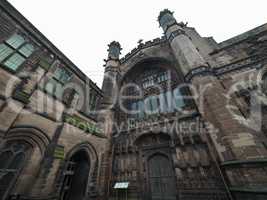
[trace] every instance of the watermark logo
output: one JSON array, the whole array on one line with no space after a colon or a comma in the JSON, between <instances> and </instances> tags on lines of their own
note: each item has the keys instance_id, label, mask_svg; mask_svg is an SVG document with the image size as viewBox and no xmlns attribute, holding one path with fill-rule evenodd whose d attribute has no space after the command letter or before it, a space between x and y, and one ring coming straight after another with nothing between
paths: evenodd
<instances>
[{"instance_id":1,"label":"watermark logo","mask_svg":"<svg viewBox=\"0 0 267 200\"><path fill-rule=\"evenodd\" d=\"M171 72L168 70L166 76L160 78L146 79L145 82L130 81L126 81L119 85L115 75L105 74L104 89L104 98L96 98L97 93L91 86L89 81L82 83L70 81L64 84L54 81L51 73L37 81L36 75L24 73L20 78L24 80L19 86L16 79L10 79L5 86L5 95L8 97L18 91L25 93L24 98L30 98L27 107L32 108L29 110L49 115L58 119L66 112L70 114L77 110L89 116L97 117L102 116L101 124L104 131L105 126L113 127L114 131L118 133L133 129L146 129L153 126L152 130L169 131L176 129L180 132L186 132L180 128L184 125L180 125L175 119L182 115L190 115L192 111L197 110L203 115L209 111L205 104L206 99L213 97L208 96L210 91L219 95L225 99L225 109L227 109L231 118L244 126L257 131L261 131L262 123L262 105L267 104L266 95L262 88L262 73L248 72L240 73L231 77L233 84L228 88L224 88L223 92L216 91L212 82L196 85L185 83L174 85L171 79ZM15 113L19 110L25 114L30 113L28 109L21 109L21 105L11 101L8 105ZM114 110L115 115L105 121L106 113ZM241 106L245 106L249 113L245 116L240 112ZM238 98L243 98L244 102L248 99L247 105L238 105ZM96 97L94 108L92 110L91 102ZM68 95L68 91L75 91L75 95ZM52 84L50 88L46 85L50 79ZM68 106L64 105L60 106L62 102L68 102ZM192 126L201 127L193 123L188 126ZM174 122L167 121L171 119ZM241 96L237 97L238 93Z\"/></svg>"}]
</instances>

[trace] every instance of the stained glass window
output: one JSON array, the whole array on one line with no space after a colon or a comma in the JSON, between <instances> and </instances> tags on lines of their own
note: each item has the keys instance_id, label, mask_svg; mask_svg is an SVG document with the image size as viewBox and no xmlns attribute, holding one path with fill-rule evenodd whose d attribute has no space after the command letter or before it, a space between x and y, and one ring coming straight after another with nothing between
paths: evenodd
<instances>
[{"instance_id":1,"label":"stained glass window","mask_svg":"<svg viewBox=\"0 0 267 200\"><path fill-rule=\"evenodd\" d=\"M15 34L1 44L0 45L0 61L4 66L13 71L16 71L28 57L32 54L34 50L34 46L31 44L27 43L23 37L18 34Z\"/></svg>"},{"instance_id":2,"label":"stained glass window","mask_svg":"<svg viewBox=\"0 0 267 200\"><path fill-rule=\"evenodd\" d=\"M46 92L47 92L52 95L54 95L58 98L61 98L63 93L63 86L54 79L53 78L51 79L46 83L45 88Z\"/></svg>"},{"instance_id":3,"label":"stained glass window","mask_svg":"<svg viewBox=\"0 0 267 200\"><path fill-rule=\"evenodd\" d=\"M131 110L133 114L131 115L134 117L138 116L136 114L138 111L138 103L137 102L133 102L131 105Z\"/></svg>"},{"instance_id":4,"label":"stained glass window","mask_svg":"<svg viewBox=\"0 0 267 200\"><path fill-rule=\"evenodd\" d=\"M160 74L159 75L157 79L158 83L166 81L170 79L170 76L168 72L166 71Z\"/></svg>"},{"instance_id":5,"label":"stained glass window","mask_svg":"<svg viewBox=\"0 0 267 200\"><path fill-rule=\"evenodd\" d=\"M139 109L138 117L140 118L144 118L145 115L144 110L144 102L140 100L138 103L138 111Z\"/></svg>"},{"instance_id":6,"label":"stained glass window","mask_svg":"<svg viewBox=\"0 0 267 200\"><path fill-rule=\"evenodd\" d=\"M160 112L165 113L167 113L168 109L167 111L167 105L165 95L166 94L162 93L159 95L160 108Z\"/></svg>"},{"instance_id":7,"label":"stained glass window","mask_svg":"<svg viewBox=\"0 0 267 200\"><path fill-rule=\"evenodd\" d=\"M181 110L184 106L184 100L179 90L174 88L178 81L176 77L172 77L171 71L160 67L149 66L144 70L140 70L140 74L136 76L136 74L132 75L133 77L129 78L126 82L127 83L131 81L130 79L135 80L132 82L142 85L141 90L143 90L142 96L142 100L138 101L138 103L134 102L128 101L129 109L132 110L137 106L138 113L136 117L141 119L145 116L149 117L155 115L159 113L172 113ZM136 95L136 93L132 91L128 90L128 94L132 95ZM170 84L166 82L171 80Z\"/></svg>"},{"instance_id":8,"label":"stained glass window","mask_svg":"<svg viewBox=\"0 0 267 200\"><path fill-rule=\"evenodd\" d=\"M16 53L12 55L9 59L4 62L4 65L11 69L15 71L26 59L24 57L17 53Z\"/></svg>"},{"instance_id":9,"label":"stained glass window","mask_svg":"<svg viewBox=\"0 0 267 200\"><path fill-rule=\"evenodd\" d=\"M152 107L150 98L152 97L148 96L144 101L145 109L146 114L148 114L148 115L152 113Z\"/></svg>"},{"instance_id":10,"label":"stained glass window","mask_svg":"<svg viewBox=\"0 0 267 200\"><path fill-rule=\"evenodd\" d=\"M0 62L4 60L6 58L13 52L12 48L9 47L5 44L0 44Z\"/></svg>"},{"instance_id":11,"label":"stained glass window","mask_svg":"<svg viewBox=\"0 0 267 200\"><path fill-rule=\"evenodd\" d=\"M151 102L151 109L152 113L157 113L159 111L158 98L157 96L151 96L150 100Z\"/></svg>"},{"instance_id":12,"label":"stained glass window","mask_svg":"<svg viewBox=\"0 0 267 200\"><path fill-rule=\"evenodd\" d=\"M173 112L174 111L173 104L173 100L172 91L167 91L165 94L166 98L167 102L166 100L167 106L167 111L169 112Z\"/></svg>"},{"instance_id":13,"label":"stained glass window","mask_svg":"<svg viewBox=\"0 0 267 200\"><path fill-rule=\"evenodd\" d=\"M90 91L92 92L90 92L89 107L89 111L94 111L96 108L97 98L95 92Z\"/></svg>"},{"instance_id":14,"label":"stained glass window","mask_svg":"<svg viewBox=\"0 0 267 200\"><path fill-rule=\"evenodd\" d=\"M184 102L182 95L179 89L180 88L175 88L177 89L174 89L173 93L173 97L175 109L179 109L178 110L184 106L185 105Z\"/></svg>"},{"instance_id":15,"label":"stained glass window","mask_svg":"<svg viewBox=\"0 0 267 200\"><path fill-rule=\"evenodd\" d=\"M145 88L145 89L154 85L154 76L152 75L148 76L143 80L143 88Z\"/></svg>"},{"instance_id":16,"label":"stained glass window","mask_svg":"<svg viewBox=\"0 0 267 200\"><path fill-rule=\"evenodd\" d=\"M63 68L57 68L53 75L45 85L44 90L45 88L45 91L54 96L58 98L59 99L61 99L63 95L64 88L64 84L68 82L66 81L69 81L71 77L71 75L68 71Z\"/></svg>"},{"instance_id":17,"label":"stained glass window","mask_svg":"<svg viewBox=\"0 0 267 200\"><path fill-rule=\"evenodd\" d=\"M33 53L34 49L33 45L29 44L27 44L23 46L19 49L20 54L21 53L26 57L28 57Z\"/></svg>"},{"instance_id":18,"label":"stained glass window","mask_svg":"<svg viewBox=\"0 0 267 200\"><path fill-rule=\"evenodd\" d=\"M50 93L51 94L55 93L54 92L55 85L55 81L52 79L50 80L46 83L45 88L46 92Z\"/></svg>"},{"instance_id":19,"label":"stained glass window","mask_svg":"<svg viewBox=\"0 0 267 200\"><path fill-rule=\"evenodd\" d=\"M185 104L183 97L178 87L172 91L168 91L164 93L162 93L158 95L149 96L147 97L143 100L138 101L138 103L134 102L130 104L130 109L133 110L138 110L138 115L136 115L140 118L144 118L144 112L148 115L155 114L159 112L162 113L170 113L175 111L176 110L181 110Z\"/></svg>"},{"instance_id":20,"label":"stained glass window","mask_svg":"<svg viewBox=\"0 0 267 200\"><path fill-rule=\"evenodd\" d=\"M63 84L70 80L71 76L71 74L69 72L62 68L57 68L54 74L54 78L63 83Z\"/></svg>"},{"instance_id":21,"label":"stained glass window","mask_svg":"<svg viewBox=\"0 0 267 200\"><path fill-rule=\"evenodd\" d=\"M16 49L22 45L25 41L23 37L17 34L15 34L12 36L7 40L6 39L6 43L7 43L11 46Z\"/></svg>"},{"instance_id":22,"label":"stained glass window","mask_svg":"<svg viewBox=\"0 0 267 200\"><path fill-rule=\"evenodd\" d=\"M1 174L0 181L0 196L2 199L6 199L10 189L14 183L14 179L19 175L19 173L24 165L26 160L26 156L28 156L31 150L31 146L26 143L21 141L13 141L11 142L7 142L4 147L0 150L0 170Z\"/></svg>"}]
</instances>

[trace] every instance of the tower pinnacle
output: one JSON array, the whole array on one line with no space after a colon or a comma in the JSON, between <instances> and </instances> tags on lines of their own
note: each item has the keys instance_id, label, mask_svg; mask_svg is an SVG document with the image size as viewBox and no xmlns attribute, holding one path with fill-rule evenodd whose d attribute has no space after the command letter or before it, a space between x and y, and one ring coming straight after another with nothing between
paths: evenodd
<instances>
[{"instance_id":1,"label":"tower pinnacle","mask_svg":"<svg viewBox=\"0 0 267 200\"><path fill-rule=\"evenodd\" d=\"M163 9L165 10L161 11L158 17L158 20L160 25L163 29L165 32L169 25L170 26L174 24L177 23L176 20L173 15L174 12L172 12L168 9Z\"/></svg>"},{"instance_id":2,"label":"tower pinnacle","mask_svg":"<svg viewBox=\"0 0 267 200\"><path fill-rule=\"evenodd\" d=\"M182 71L185 77L191 77L192 71L199 68L204 68L204 69L208 68L207 62L205 60L202 56L198 51L194 43L191 41L186 32L186 26L183 22L179 23L176 22L176 20L173 15L173 14L174 13L167 9L164 9L164 10L160 12L158 19L159 23L163 30L166 37L169 42L175 56L179 62Z\"/></svg>"},{"instance_id":3,"label":"tower pinnacle","mask_svg":"<svg viewBox=\"0 0 267 200\"><path fill-rule=\"evenodd\" d=\"M122 49L120 43L116 41L112 41L108 46L109 47L107 51L109 52L108 55L108 59L111 59L115 60L119 59L119 55L122 53L120 52Z\"/></svg>"}]
</instances>

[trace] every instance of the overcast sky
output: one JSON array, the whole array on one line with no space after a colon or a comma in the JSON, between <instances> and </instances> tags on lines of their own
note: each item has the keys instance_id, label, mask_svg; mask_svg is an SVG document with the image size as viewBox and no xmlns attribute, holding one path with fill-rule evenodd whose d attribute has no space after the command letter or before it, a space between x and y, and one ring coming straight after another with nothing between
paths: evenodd
<instances>
[{"instance_id":1,"label":"overcast sky","mask_svg":"<svg viewBox=\"0 0 267 200\"><path fill-rule=\"evenodd\" d=\"M107 44L115 39L120 42L122 46L122 56L126 54L132 49L136 47L138 39L149 40L162 36L162 32L157 21L158 14L162 9L167 8L175 12L175 16L178 22L182 21L190 23L187 25L194 27L203 36L213 36L217 42L222 41L263 24L267 22L267 0L200 0L141 0L74 0L9 0L16 8L71 60L100 87L102 84L104 59L107 57Z\"/></svg>"}]
</instances>

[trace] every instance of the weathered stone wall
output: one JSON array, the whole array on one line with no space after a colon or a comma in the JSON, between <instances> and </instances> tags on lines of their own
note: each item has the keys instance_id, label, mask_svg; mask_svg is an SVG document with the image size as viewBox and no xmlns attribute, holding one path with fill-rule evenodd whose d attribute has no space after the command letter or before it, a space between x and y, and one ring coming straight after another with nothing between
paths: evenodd
<instances>
[{"instance_id":1,"label":"weathered stone wall","mask_svg":"<svg viewBox=\"0 0 267 200\"><path fill-rule=\"evenodd\" d=\"M102 132L96 128L97 122L96 115L90 115L88 105L89 103L89 92L93 92L93 96L97 96L98 100L95 102L99 103L102 96L102 91L87 77L50 42L18 12L6 1L0 1L0 44L12 36L14 32L20 33L33 43L37 50L20 66L18 71L11 72L0 63L0 122L1 144L11 141L24 141L30 144L31 149L24 166L12 181L7 195L20 194L24 199L29 199L33 197L42 199L57 198L61 189L63 179L58 178L64 176L64 163L68 162L72 155L82 149L86 149L90 160L90 172L88 175L88 187L86 197L91 193L95 193L93 199L98 193L98 180L101 163L101 156L104 150L106 139ZM66 89L61 99L45 91L44 86L59 67L63 67L71 73L71 78L68 83L70 89L76 90L81 94L80 99L80 105L75 105L71 90ZM60 155L56 155L58 146L62 149ZM85 94L88 96L81 96Z\"/></svg>"}]
</instances>

